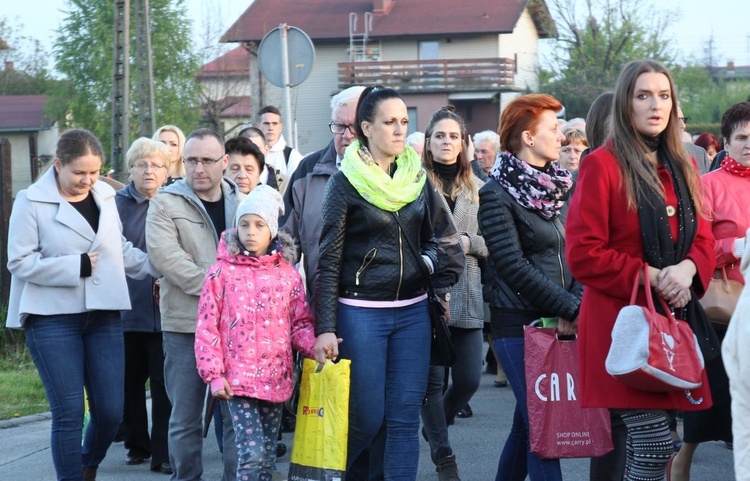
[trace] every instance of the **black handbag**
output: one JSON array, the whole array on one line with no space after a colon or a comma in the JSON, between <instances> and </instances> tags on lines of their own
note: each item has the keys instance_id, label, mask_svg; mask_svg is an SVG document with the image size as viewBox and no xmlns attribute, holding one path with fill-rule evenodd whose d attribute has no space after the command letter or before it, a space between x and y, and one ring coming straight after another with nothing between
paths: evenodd
<instances>
[{"instance_id":1,"label":"black handbag","mask_svg":"<svg viewBox=\"0 0 750 481\"><path fill-rule=\"evenodd\" d=\"M431 324L431 354L430 364L434 366L442 366L449 367L456 363L456 353L451 338L451 334L445 319L445 309L440 299L435 293L431 281L429 272L419 251L408 236L404 235L426 279L427 292L428 298L428 308ZM394 211L393 215L400 227L402 232L405 232L398 216Z\"/></svg>"}]
</instances>

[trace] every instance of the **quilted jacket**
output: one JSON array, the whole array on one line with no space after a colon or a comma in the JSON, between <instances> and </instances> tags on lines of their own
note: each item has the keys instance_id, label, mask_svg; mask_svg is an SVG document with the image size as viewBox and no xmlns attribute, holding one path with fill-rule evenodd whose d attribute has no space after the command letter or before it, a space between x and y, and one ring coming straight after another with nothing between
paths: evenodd
<instances>
[{"instance_id":1,"label":"quilted jacket","mask_svg":"<svg viewBox=\"0 0 750 481\"><path fill-rule=\"evenodd\" d=\"M490 273L488 277L492 285L492 295L488 301L492 308L524 313L527 318L534 319L542 317L561 317L571 321L577 318L582 294L582 285L574 279L568 268L564 258L565 242L565 231L559 218L549 222L533 211L523 208L497 181L490 179L480 190L479 225L489 252L488 263ZM493 334L499 331L496 321L492 321ZM522 336L524 331L518 326L517 335Z\"/></svg>"},{"instance_id":2,"label":"quilted jacket","mask_svg":"<svg viewBox=\"0 0 750 481\"><path fill-rule=\"evenodd\" d=\"M425 197L422 193L412 202L401 208L397 213L406 232L402 232L392 213L378 208L367 201L360 195L340 171L329 179L324 196L322 211L322 226L316 290L316 333L335 332L336 323L335 315L339 297L369 300L388 301L415 298L425 292L426 280L419 263L424 261L415 256L407 243L406 236L421 240L421 254L428 256L434 265L438 267L437 246L426 211Z\"/></svg>"}]
</instances>

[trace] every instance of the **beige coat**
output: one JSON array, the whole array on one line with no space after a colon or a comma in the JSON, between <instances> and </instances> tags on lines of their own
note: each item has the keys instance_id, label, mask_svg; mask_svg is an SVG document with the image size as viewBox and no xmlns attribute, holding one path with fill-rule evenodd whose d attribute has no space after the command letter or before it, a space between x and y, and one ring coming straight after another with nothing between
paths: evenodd
<instances>
[{"instance_id":1,"label":"beige coat","mask_svg":"<svg viewBox=\"0 0 750 481\"><path fill-rule=\"evenodd\" d=\"M151 261L164 276L160 281L160 304L162 332L194 333L199 299L207 269L215 262L219 236L202 203L184 178L162 189L150 201L146 224L146 245ZM232 181L223 179L222 186L225 209L226 228L234 227L234 216L237 206L243 196Z\"/></svg>"}]
</instances>

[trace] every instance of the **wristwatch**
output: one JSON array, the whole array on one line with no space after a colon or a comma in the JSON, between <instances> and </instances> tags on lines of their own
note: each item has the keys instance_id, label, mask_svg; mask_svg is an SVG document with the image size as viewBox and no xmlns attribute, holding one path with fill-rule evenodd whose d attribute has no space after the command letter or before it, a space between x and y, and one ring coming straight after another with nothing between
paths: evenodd
<instances>
[{"instance_id":1,"label":"wristwatch","mask_svg":"<svg viewBox=\"0 0 750 481\"><path fill-rule=\"evenodd\" d=\"M440 296L444 301L449 302L451 298L451 296L450 292L446 292Z\"/></svg>"}]
</instances>

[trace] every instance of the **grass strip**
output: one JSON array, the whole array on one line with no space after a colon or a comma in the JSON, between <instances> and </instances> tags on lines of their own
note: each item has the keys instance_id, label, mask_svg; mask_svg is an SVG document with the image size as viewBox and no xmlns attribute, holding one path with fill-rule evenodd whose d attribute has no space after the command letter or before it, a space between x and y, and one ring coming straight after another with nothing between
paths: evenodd
<instances>
[{"instance_id":1,"label":"grass strip","mask_svg":"<svg viewBox=\"0 0 750 481\"><path fill-rule=\"evenodd\" d=\"M25 356L10 356L4 358L0 357L0 400L0 420L12 418L49 411L49 407L44 389L34 364Z\"/></svg>"}]
</instances>

